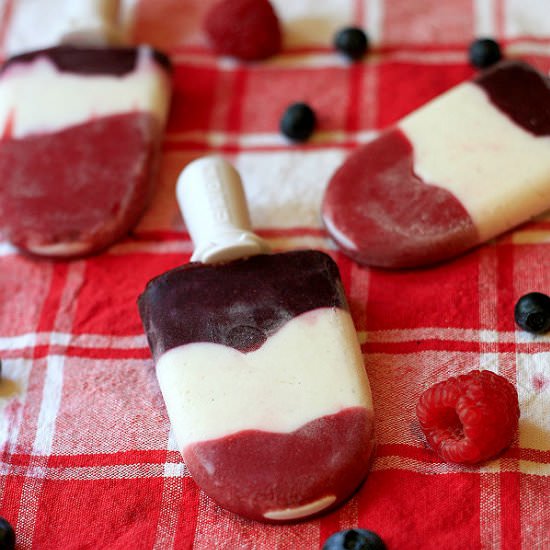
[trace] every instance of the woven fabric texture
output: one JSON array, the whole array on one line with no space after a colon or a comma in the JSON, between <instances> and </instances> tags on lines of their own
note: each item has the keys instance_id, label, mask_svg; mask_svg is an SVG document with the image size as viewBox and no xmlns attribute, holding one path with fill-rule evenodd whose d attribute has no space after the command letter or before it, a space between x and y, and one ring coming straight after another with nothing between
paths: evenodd
<instances>
[{"instance_id":1,"label":"woven fabric texture","mask_svg":"<svg viewBox=\"0 0 550 550\"><path fill-rule=\"evenodd\" d=\"M33 259L0 241L0 513L15 526L19 549L200 550L318 550L333 531L356 526L377 531L391 550L544 550L550 548L550 335L532 336L514 326L513 305L526 291L550 292L550 216L542 216L458 258L429 268L393 272L361 267L340 253L324 231L319 208L329 177L354 148L433 97L476 74L467 59L467 47L474 37L491 36L499 40L507 57L522 58L548 74L550 67L550 9L546 0L273 0L283 26L284 48L279 56L261 62L245 63L212 55L200 25L213 0L141 0L123 3L126 27L133 43L149 43L168 53L174 63L172 104L162 151L161 171L150 206L133 233L100 255L70 262ZM231 160L241 173L255 229L278 251L312 247L326 251L338 262L360 339L375 404L377 449L371 473L360 489L345 505L318 519L285 525L266 525L243 519L220 508L197 487L182 461L173 437L136 306L136 298L150 278L189 260L192 247L174 197L176 177L188 162L210 152ZM517 386L521 409L520 430L511 447L497 459L473 468L443 463L426 445L416 419L414 406L421 392L436 381L477 368L496 370ZM315 134L306 144L292 144L279 134L279 119L287 104L297 101L309 102L319 118ZM332 49L334 32L351 24L367 29L372 50L360 63L349 63ZM16 1L2 1L0 38L7 41Z\"/></svg>"}]
</instances>

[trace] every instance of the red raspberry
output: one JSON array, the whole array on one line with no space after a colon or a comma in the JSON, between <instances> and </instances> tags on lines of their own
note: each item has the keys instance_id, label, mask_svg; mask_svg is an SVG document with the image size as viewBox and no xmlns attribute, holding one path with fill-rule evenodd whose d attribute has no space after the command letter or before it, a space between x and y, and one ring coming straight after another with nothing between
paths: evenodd
<instances>
[{"instance_id":1,"label":"red raspberry","mask_svg":"<svg viewBox=\"0 0 550 550\"><path fill-rule=\"evenodd\" d=\"M475 370L463 375L450 378L434 385L423 392L417 404L416 411L421 427L429 444L445 461L466 464L473 464L484 461L495 456L511 444L517 430L520 412L517 392L514 386L503 377L487 370Z\"/></svg>"},{"instance_id":2,"label":"red raspberry","mask_svg":"<svg viewBox=\"0 0 550 550\"><path fill-rule=\"evenodd\" d=\"M279 52L282 46L282 36L278 18L272 6L268 0L221 0L208 11L203 22L203 28L209 38L213 48L218 54L231 56L246 60L262 60Z\"/></svg>"}]
</instances>

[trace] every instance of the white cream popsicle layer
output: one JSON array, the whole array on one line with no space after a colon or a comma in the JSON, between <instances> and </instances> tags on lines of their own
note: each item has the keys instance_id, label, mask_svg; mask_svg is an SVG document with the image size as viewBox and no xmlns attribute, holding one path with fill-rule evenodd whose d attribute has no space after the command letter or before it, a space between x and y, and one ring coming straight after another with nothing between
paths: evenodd
<instances>
[{"instance_id":1,"label":"white cream popsicle layer","mask_svg":"<svg viewBox=\"0 0 550 550\"><path fill-rule=\"evenodd\" d=\"M161 65L155 57L155 51L146 45L135 49L135 64L125 72L102 72L100 67L88 73L59 67L52 56L52 50L47 50L42 54L35 54L28 62L24 56L20 61L14 60L3 69L0 75L0 128L15 138L21 138L32 134L53 132L98 118L127 113L145 112L153 116L161 128L165 124L170 96L170 78L165 66ZM67 57L72 55L77 61L81 54L82 50L66 48L64 52ZM90 56L82 58L83 68ZM112 50L121 52L133 50Z\"/></svg>"},{"instance_id":2,"label":"white cream popsicle layer","mask_svg":"<svg viewBox=\"0 0 550 550\"><path fill-rule=\"evenodd\" d=\"M485 241L506 231L540 212L541 205L550 205L550 135L536 136L517 124L504 112L491 102L487 93L479 86L473 83L464 83L447 92L402 120L398 125L413 147L414 154L413 171L425 184L435 185L448 191L457 198L469 214L478 231L480 240Z\"/></svg>"},{"instance_id":3,"label":"white cream popsicle layer","mask_svg":"<svg viewBox=\"0 0 550 550\"><path fill-rule=\"evenodd\" d=\"M176 347L164 353L157 361L156 369L159 383L177 440L183 449L191 443L223 437L244 430L260 430L278 432L290 432L320 417L335 414L349 407L365 407L372 411L372 400L353 323L348 311L337 308L322 308L306 312L290 320L266 340L259 349L245 353L221 344L198 342Z\"/></svg>"}]
</instances>

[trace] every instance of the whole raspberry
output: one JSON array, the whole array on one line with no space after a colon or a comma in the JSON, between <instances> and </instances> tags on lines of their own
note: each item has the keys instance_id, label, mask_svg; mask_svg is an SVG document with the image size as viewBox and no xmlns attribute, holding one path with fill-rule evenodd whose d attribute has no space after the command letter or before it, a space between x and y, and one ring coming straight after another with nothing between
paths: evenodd
<instances>
[{"instance_id":1,"label":"whole raspberry","mask_svg":"<svg viewBox=\"0 0 550 550\"><path fill-rule=\"evenodd\" d=\"M213 48L220 55L232 56L246 61L261 60L269 57L279 52L282 46L282 38L280 24L274 9L268 0L221 0L209 9L203 22L203 28L208 37Z\"/></svg>"},{"instance_id":2,"label":"whole raspberry","mask_svg":"<svg viewBox=\"0 0 550 550\"><path fill-rule=\"evenodd\" d=\"M430 446L447 462L474 464L494 457L510 445L518 428L519 410L518 396L515 387L503 377L487 370L475 370L466 374L437 383L422 393L417 404L416 413L422 429Z\"/></svg>"}]
</instances>

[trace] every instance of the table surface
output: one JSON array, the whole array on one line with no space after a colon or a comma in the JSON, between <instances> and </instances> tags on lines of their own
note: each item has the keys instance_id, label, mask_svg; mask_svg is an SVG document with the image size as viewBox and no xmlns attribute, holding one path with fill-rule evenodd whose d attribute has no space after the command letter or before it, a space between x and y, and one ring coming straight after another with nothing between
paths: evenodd
<instances>
[{"instance_id":1,"label":"table surface","mask_svg":"<svg viewBox=\"0 0 550 550\"><path fill-rule=\"evenodd\" d=\"M454 260L430 268L390 272L358 266L336 250L322 228L318 209L329 177L355 147L434 96L475 74L466 59L467 44L476 36L494 36L502 42L506 56L524 59L547 73L550 68L550 13L546 0L274 0L284 28L284 52L265 62L246 64L212 55L201 31L201 19L212 0L143 0L125 4L133 42L149 43L169 53L174 63L172 106L163 147L161 173L151 205L133 234L98 256L71 262L37 260L21 255L6 243L0 243L0 352L4 375L0 387L0 513L16 527L19 548L60 549L316 549L334 531L354 526L376 530L391 549L550 549L550 335L533 337L515 328L512 308L520 295L535 290L550 293L550 217L544 215ZM288 525L265 525L242 519L220 508L198 489L183 463L172 434L136 308L136 298L150 278L189 260L192 247L173 196L177 175L189 161L213 151L233 162L242 174L255 228L277 250L316 248L329 252L339 265L360 339L375 404L377 449L370 476L353 498L334 512L314 520ZM517 385L521 410L519 435L502 457L477 467L445 464L426 447L413 411L420 392L435 381L476 368L494 369ZM289 143L278 134L279 118L287 103L306 100L317 112L319 126L313 138L303 146ZM374 47L362 62L350 64L331 49L333 32L351 23L367 29ZM2 38L7 34L11 2L3 1Z\"/></svg>"}]
</instances>

